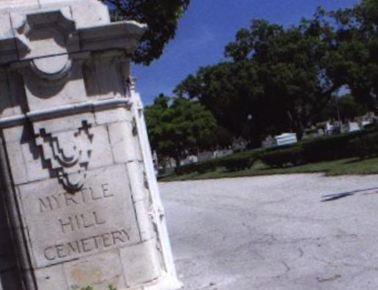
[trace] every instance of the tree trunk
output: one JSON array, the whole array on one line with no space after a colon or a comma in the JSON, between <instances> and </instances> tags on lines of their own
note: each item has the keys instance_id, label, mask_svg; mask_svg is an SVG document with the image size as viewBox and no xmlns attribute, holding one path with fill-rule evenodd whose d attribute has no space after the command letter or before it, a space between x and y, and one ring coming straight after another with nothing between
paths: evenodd
<instances>
[{"instance_id":1,"label":"tree trunk","mask_svg":"<svg viewBox=\"0 0 378 290\"><path fill-rule=\"evenodd\" d=\"M181 160L180 156L174 156L174 161L175 159L176 166L175 167L177 171L181 166L180 162Z\"/></svg>"}]
</instances>

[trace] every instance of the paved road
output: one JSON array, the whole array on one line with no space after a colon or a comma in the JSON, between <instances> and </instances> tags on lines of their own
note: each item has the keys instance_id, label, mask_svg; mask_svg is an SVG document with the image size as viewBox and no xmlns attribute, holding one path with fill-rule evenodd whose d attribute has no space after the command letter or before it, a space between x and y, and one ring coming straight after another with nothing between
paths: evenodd
<instances>
[{"instance_id":1,"label":"paved road","mask_svg":"<svg viewBox=\"0 0 378 290\"><path fill-rule=\"evenodd\" d=\"M167 183L160 185L168 216L170 232L179 275L187 290L208 289L227 290L278 289L297 290L318 289L347 290L378 289L378 176L329 178L318 175L287 175L262 177ZM321 202L321 195L344 193L353 191L353 195L326 202Z\"/></svg>"}]
</instances>

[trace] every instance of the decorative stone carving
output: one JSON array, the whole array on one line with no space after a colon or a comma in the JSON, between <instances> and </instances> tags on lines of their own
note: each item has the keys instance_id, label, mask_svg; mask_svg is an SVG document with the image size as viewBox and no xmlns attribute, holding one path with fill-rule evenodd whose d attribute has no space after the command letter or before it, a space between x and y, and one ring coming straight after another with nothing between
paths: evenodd
<instances>
[{"instance_id":1,"label":"decorative stone carving","mask_svg":"<svg viewBox=\"0 0 378 290\"><path fill-rule=\"evenodd\" d=\"M91 148L93 137L90 132L91 125L84 121L83 120L82 126L75 131L67 131L55 133L49 132L47 128L41 128L35 133L36 143L42 150L43 159L49 164L51 170L66 190L71 193L74 193L82 189L86 176L86 172L89 164L92 148Z\"/></svg>"},{"instance_id":2,"label":"decorative stone carving","mask_svg":"<svg viewBox=\"0 0 378 290\"><path fill-rule=\"evenodd\" d=\"M25 290L78 290L91 286L95 289L106 289L111 285L118 290L140 289L149 290L174 290L180 287L173 261L163 209L154 172L141 101L130 79L130 60L146 27L133 21L111 23L106 6L97 0L6 0L10 7L0 4L0 170L2 190L0 203L6 207L6 217L0 214L1 236L13 241L16 252L0 259L0 289Z\"/></svg>"},{"instance_id":3,"label":"decorative stone carving","mask_svg":"<svg viewBox=\"0 0 378 290\"><path fill-rule=\"evenodd\" d=\"M78 39L75 22L72 17L69 7L58 10L47 11L41 12L37 12L29 14L11 14L12 21L16 34L17 39L27 47L27 51L23 51L24 58L32 58L30 66L35 74L42 79L51 80L61 79L66 76L70 71L72 63L67 53L69 51L79 51ZM39 58L42 56L49 56L47 57Z\"/></svg>"}]
</instances>

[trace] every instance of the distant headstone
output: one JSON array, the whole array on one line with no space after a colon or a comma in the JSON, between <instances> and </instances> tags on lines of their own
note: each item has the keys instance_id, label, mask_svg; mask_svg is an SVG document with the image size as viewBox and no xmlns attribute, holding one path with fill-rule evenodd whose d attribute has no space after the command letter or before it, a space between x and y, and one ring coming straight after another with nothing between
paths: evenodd
<instances>
[{"instance_id":1,"label":"distant headstone","mask_svg":"<svg viewBox=\"0 0 378 290\"><path fill-rule=\"evenodd\" d=\"M262 142L262 147L265 148L269 148L273 147L277 145L276 143L276 139L274 138L270 135L268 135Z\"/></svg>"},{"instance_id":2,"label":"distant headstone","mask_svg":"<svg viewBox=\"0 0 378 290\"><path fill-rule=\"evenodd\" d=\"M128 289L175 289L179 287L174 266L162 207L157 185L144 121L142 104L130 78L130 57L137 47L146 26L130 21L111 23L106 6L95 0L56 1L52 0L1 0L0 5L0 75L1 183L2 187L0 207L0 290L79 290L90 286L97 290L109 289L110 285L117 290Z\"/></svg>"},{"instance_id":3,"label":"distant headstone","mask_svg":"<svg viewBox=\"0 0 378 290\"><path fill-rule=\"evenodd\" d=\"M348 132L354 132L359 131L361 130L360 125L356 122L348 122Z\"/></svg>"},{"instance_id":4,"label":"distant headstone","mask_svg":"<svg viewBox=\"0 0 378 290\"><path fill-rule=\"evenodd\" d=\"M274 138L276 142L277 146L281 146L294 144L298 142L297 136L296 133L283 133L283 134L275 136L274 137Z\"/></svg>"}]
</instances>

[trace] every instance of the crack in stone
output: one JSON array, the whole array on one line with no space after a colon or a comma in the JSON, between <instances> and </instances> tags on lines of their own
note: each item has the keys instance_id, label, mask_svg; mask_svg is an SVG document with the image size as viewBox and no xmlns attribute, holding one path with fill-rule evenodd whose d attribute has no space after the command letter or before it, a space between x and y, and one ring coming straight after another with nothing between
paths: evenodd
<instances>
[{"instance_id":1,"label":"crack in stone","mask_svg":"<svg viewBox=\"0 0 378 290\"><path fill-rule=\"evenodd\" d=\"M332 282L342 277L340 274L336 274L330 277L324 278L316 277L318 278L316 278L319 283Z\"/></svg>"}]
</instances>

